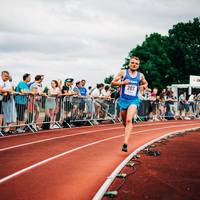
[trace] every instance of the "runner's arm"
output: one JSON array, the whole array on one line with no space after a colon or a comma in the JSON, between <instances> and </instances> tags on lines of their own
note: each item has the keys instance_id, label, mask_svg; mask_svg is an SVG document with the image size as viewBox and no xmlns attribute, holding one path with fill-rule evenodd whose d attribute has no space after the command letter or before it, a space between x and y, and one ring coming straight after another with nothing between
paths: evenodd
<instances>
[{"instance_id":1,"label":"runner's arm","mask_svg":"<svg viewBox=\"0 0 200 200\"><path fill-rule=\"evenodd\" d=\"M112 82L111 81L112 86L120 86L125 85L130 83L130 81L128 80L120 81L124 78L125 72L125 70L121 70L114 78Z\"/></svg>"},{"instance_id":2,"label":"runner's arm","mask_svg":"<svg viewBox=\"0 0 200 200\"><path fill-rule=\"evenodd\" d=\"M140 88L144 90L147 88L148 84L148 83L145 78L143 74L141 72L140 84Z\"/></svg>"}]
</instances>

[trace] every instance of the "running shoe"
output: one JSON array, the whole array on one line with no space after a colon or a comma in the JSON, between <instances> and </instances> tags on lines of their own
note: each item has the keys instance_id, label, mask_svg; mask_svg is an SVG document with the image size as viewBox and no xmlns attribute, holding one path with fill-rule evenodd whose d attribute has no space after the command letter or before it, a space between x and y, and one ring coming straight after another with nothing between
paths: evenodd
<instances>
[{"instance_id":1,"label":"running shoe","mask_svg":"<svg viewBox=\"0 0 200 200\"><path fill-rule=\"evenodd\" d=\"M127 145L128 144L123 144L122 149L122 151L127 152L128 152Z\"/></svg>"}]
</instances>

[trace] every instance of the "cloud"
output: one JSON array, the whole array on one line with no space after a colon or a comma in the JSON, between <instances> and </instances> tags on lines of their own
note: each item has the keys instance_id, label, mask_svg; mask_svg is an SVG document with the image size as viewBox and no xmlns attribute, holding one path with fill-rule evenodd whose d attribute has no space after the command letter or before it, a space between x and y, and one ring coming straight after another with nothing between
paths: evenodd
<instances>
[{"instance_id":1,"label":"cloud","mask_svg":"<svg viewBox=\"0 0 200 200\"><path fill-rule=\"evenodd\" d=\"M158 32L166 35L169 29L175 24L181 21L185 22L199 16L199 10L200 2L197 0L183 1L185 0L170 0L166 1L162 0L123 0L125 1L118 0L114 1L108 0L96 1L98 0L86 0L82 1L74 0L34 0L8 0L6 1L0 0L1 5L0 10L0 64L1 68L8 69L14 77L18 81L25 72L29 72L33 74L45 74L47 85L52 79L59 78L64 79L71 76L77 79L87 79L89 83L94 85L97 82L102 82L105 77L118 71L129 51L144 40L146 34L154 32Z\"/></svg>"}]
</instances>

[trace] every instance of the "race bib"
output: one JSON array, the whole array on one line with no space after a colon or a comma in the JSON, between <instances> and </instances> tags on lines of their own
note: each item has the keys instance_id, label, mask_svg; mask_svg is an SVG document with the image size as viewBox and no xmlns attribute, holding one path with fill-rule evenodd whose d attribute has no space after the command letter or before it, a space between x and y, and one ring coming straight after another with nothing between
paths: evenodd
<instances>
[{"instance_id":1,"label":"race bib","mask_svg":"<svg viewBox=\"0 0 200 200\"><path fill-rule=\"evenodd\" d=\"M131 96L136 96L137 90L137 85L126 85L125 87L124 94Z\"/></svg>"}]
</instances>

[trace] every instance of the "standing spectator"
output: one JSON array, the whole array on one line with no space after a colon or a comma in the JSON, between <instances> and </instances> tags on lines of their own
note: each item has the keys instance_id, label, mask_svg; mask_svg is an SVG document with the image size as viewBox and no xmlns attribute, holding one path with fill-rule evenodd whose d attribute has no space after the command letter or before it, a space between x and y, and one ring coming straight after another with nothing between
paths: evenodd
<instances>
[{"instance_id":1,"label":"standing spectator","mask_svg":"<svg viewBox=\"0 0 200 200\"><path fill-rule=\"evenodd\" d=\"M64 104L64 116L65 114L64 119L65 117L64 122L65 122L69 123L70 121L71 114L72 104L72 96L76 94L73 90L72 88L74 80L73 78L67 78L64 83L63 87L62 88L62 95L65 96L63 100ZM63 123L64 128L65 127L65 123Z\"/></svg>"},{"instance_id":2,"label":"standing spectator","mask_svg":"<svg viewBox=\"0 0 200 200\"><path fill-rule=\"evenodd\" d=\"M73 96L73 101L72 105L73 104L72 108L72 112L71 117L74 119L79 119L80 117L78 107L80 110L81 106L81 99L82 101L81 96L80 90L81 86L81 82L79 81L77 81L74 88L73 89L74 92L76 96Z\"/></svg>"},{"instance_id":3,"label":"standing spectator","mask_svg":"<svg viewBox=\"0 0 200 200\"><path fill-rule=\"evenodd\" d=\"M34 83L30 86L30 90L35 90L36 94L34 101L34 111L35 109L34 123L38 124L37 123L37 121L39 117L40 110L42 107L42 96L47 96L44 92L43 94L42 82L44 78L44 76L42 75L37 75L36 74ZM40 128L38 127L33 127L37 129L36 130Z\"/></svg>"},{"instance_id":4,"label":"standing spectator","mask_svg":"<svg viewBox=\"0 0 200 200\"><path fill-rule=\"evenodd\" d=\"M91 94L94 89L94 88L91 87L93 86L89 86L88 88L87 95L91 96Z\"/></svg>"},{"instance_id":5,"label":"standing spectator","mask_svg":"<svg viewBox=\"0 0 200 200\"><path fill-rule=\"evenodd\" d=\"M11 82L9 80L10 76L8 71L4 71L1 73L0 84L1 102L1 115L3 112L4 125L5 123L6 127L4 130L4 133L8 133L10 131L10 127L11 123L16 122L16 111L13 96L12 94L13 90L13 86ZM1 119L1 125L2 123L2 117Z\"/></svg>"},{"instance_id":6,"label":"standing spectator","mask_svg":"<svg viewBox=\"0 0 200 200\"><path fill-rule=\"evenodd\" d=\"M165 121L166 120L168 119L165 119L166 111L166 101L165 103L166 97L166 91L167 90L163 89L159 96L159 104L160 116L161 120Z\"/></svg>"},{"instance_id":7,"label":"standing spectator","mask_svg":"<svg viewBox=\"0 0 200 200\"><path fill-rule=\"evenodd\" d=\"M179 106L180 118L183 119L183 113L185 109L186 97L186 92L183 92L179 97Z\"/></svg>"},{"instance_id":8,"label":"standing spectator","mask_svg":"<svg viewBox=\"0 0 200 200\"><path fill-rule=\"evenodd\" d=\"M158 112L156 111L158 111L157 107L158 109L157 105L158 103L157 99L158 101L157 97L158 89L156 88L154 88L152 92L150 97L149 98L150 101L151 99L150 104L150 119L151 117L153 121L159 121L158 116L157 117Z\"/></svg>"},{"instance_id":9,"label":"standing spectator","mask_svg":"<svg viewBox=\"0 0 200 200\"><path fill-rule=\"evenodd\" d=\"M82 98L83 96L82 101L82 106L83 104L82 108L84 111L85 107L85 103L86 104L87 114L86 118L89 119L91 119L93 115L94 111L93 104L91 96L90 98L92 87L90 86L88 87L88 91L85 86L86 82L87 81L83 79L82 81L81 79L81 87L79 88Z\"/></svg>"},{"instance_id":10,"label":"standing spectator","mask_svg":"<svg viewBox=\"0 0 200 200\"><path fill-rule=\"evenodd\" d=\"M172 90L168 90L166 93L166 99L167 107L166 105L167 109L166 107L167 111L167 115L169 119L173 119L177 120L176 113L175 102L177 101L175 96L174 95L173 91Z\"/></svg>"},{"instance_id":11,"label":"standing spectator","mask_svg":"<svg viewBox=\"0 0 200 200\"><path fill-rule=\"evenodd\" d=\"M79 105L80 117L83 117L81 118L85 117L85 103L87 106L87 108L90 108L91 101L87 97L87 89L85 88L86 80L82 79L80 82L80 86L79 89L81 96L81 100ZM88 119L90 115L91 117L91 111L92 113L91 109L86 110L88 111L88 117L87 115Z\"/></svg>"},{"instance_id":12,"label":"standing spectator","mask_svg":"<svg viewBox=\"0 0 200 200\"><path fill-rule=\"evenodd\" d=\"M193 93L189 96L188 103L189 101L189 106L191 114L194 115L195 111L196 111L195 106L196 95L197 94Z\"/></svg>"},{"instance_id":13,"label":"standing spectator","mask_svg":"<svg viewBox=\"0 0 200 200\"><path fill-rule=\"evenodd\" d=\"M45 106L45 117L50 116L50 128L52 129L54 125L54 118L56 106L56 99L60 93L58 86L58 82L55 80L53 80L52 79L50 88L48 88L48 95L46 99Z\"/></svg>"},{"instance_id":14,"label":"standing spectator","mask_svg":"<svg viewBox=\"0 0 200 200\"><path fill-rule=\"evenodd\" d=\"M197 93L196 102L196 117L199 118L200 118L200 92L198 95Z\"/></svg>"},{"instance_id":15,"label":"standing spectator","mask_svg":"<svg viewBox=\"0 0 200 200\"><path fill-rule=\"evenodd\" d=\"M27 95L30 94L34 94L32 93L31 93L29 87L28 88L28 83L29 83L31 79L30 74L27 73L23 75L23 81L20 81L16 87L15 91L21 94L16 95L15 100L16 104L17 118L17 124L20 125L24 122L24 117L27 104L27 99L28 99ZM19 127L18 129L17 127L17 132L24 132L24 130Z\"/></svg>"},{"instance_id":16,"label":"standing spectator","mask_svg":"<svg viewBox=\"0 0 200 200\"><path fill-rule=\"evenodd\" d=\"M85 86L86 82L86 80L82 79L84 80L81 80L80 84L81 82L81 87L78 89L80 90L81 96L85 96L86 98L87 94L87 90Z\"/></svg>"},{"instance_id":17,"label":"standing spectator","mask_svg":"<svg viewBox=\"0 0 200 200\"><path fill-rule=\"evenodd\" d=\"M62 102L63 104L62 99L60 94L56 100L56 105L55 114L56 116L55 121L60 121L61 114L62 110ZM61 95L62 91L62 80L60 79L57 80L58 84L59 92ZM56 125L53 127L58 127Z\"/></svg>"}]
</instances>

